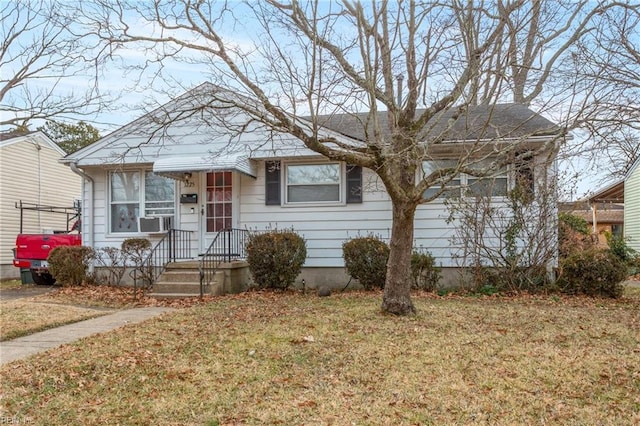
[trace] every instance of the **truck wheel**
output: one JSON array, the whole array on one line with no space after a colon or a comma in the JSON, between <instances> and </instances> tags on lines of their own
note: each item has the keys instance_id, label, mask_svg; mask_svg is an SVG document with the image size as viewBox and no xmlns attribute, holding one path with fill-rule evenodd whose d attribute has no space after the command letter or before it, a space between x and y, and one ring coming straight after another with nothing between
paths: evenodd
<instances>
[{"instance_id":1,"label":"truck wheel","mask_svg":"<svg viewBox=\"0 0 640 426\"><path fill-rule=\"evenodd\" d=\"M31 271L33 280L35 284L40 285L52 285L54 284L56 280L54 279L50 273L44 272L39 272L33 269Z\"/></svg>"}]
</instances>

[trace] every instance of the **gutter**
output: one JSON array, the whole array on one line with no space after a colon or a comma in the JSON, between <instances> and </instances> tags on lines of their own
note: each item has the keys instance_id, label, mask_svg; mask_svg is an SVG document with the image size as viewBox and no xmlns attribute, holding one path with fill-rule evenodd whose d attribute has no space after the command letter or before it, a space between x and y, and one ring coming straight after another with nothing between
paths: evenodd
<instances>
[{"instance_id":1,"label":"gutter","mask_svg":"<svg viewBox=\"0 0 640 426\"><path fill-rule=\"evenodd\" d=\"M94 238L94 232L95 226L93 218L94 196L94 191L95 183L93 178L77 167L77 162L70 162L69 165L72 171L83 178L82 185L82 190L83 198L84 200L85 186L85 180L90 182L90 190L88 198L89 204L88 206L82 206L83 215L82 216L82 221L83 225L86 217L88 224L88 236L86 244L83 237L83 245L85 245L93 248L95 243Z\"/></svg>"}]
</instances>

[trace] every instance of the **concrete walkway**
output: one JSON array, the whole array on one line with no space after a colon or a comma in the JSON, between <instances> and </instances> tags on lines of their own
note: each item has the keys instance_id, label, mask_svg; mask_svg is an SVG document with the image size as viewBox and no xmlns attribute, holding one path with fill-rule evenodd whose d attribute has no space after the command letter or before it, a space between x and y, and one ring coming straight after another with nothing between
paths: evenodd
<instances>
[{"instance_id":1,"label":"concrete walkway","mask_svg":"<svg viewBox=\"0 0 640 426\"><path fill-rule=\"evenodd\" d=\"M163 313L175 310L171 308L157 307L146 307L123 310L99 317L51 329L0 343L0 365L24 358L88 336L112 330L128 324L135 324L157 316Z\"/></svg>"}]
</instances>

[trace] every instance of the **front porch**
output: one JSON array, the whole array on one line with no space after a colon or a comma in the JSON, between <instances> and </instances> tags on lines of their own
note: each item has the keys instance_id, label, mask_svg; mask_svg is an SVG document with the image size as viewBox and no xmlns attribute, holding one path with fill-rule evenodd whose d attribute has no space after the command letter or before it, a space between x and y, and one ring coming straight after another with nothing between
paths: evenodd
<instances>
[{"instance_id":1,"label":"front porch","mask_svg":"<svg viewBox=\"0 0 640 426\"><path fill-rule=\"evenodd\" d=\"M235 260L228 262L221 262L211 275L212 279L209 283L201 282L201 260L188 260L172 262L166 265L165 270L158 278L154 284L151 296L158 298L174 298L197 297L203 295L219 296L226 294L236 294L247 290L251 282L248 264L245 260Z\"/></svg>"},{"instance_id":2,"label":"front porch","mask_svg":"<svg viewBox=\"0 0 640 426\"><path fill-rule=\"evenodd\" d=\"M220 295L245 291L251 282L248 264L246 260L246 246L249 235L247 230L229 228L217 232L207 250L194 258L191 249L191 237L193 232L176 229L171 229L155 244L142 263L139 278L151 285L153 296L163 298L177 298L210 295Z\"/></svg>"}]
</instances>

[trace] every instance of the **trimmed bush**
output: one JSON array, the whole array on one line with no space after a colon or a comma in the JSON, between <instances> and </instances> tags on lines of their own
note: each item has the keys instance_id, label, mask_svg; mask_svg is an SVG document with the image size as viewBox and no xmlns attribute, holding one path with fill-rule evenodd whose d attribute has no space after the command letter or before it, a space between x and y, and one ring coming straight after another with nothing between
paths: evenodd
<instances>
[{"instance_id":1,"label":"trimmed bush","mask_svg":"<svg viewBox=\"0 0 640 426\"><path fill-rule=\"evenodd\" d=\"M603 296L617 298L622 295L624 288L621 283L626 277L626 266L620 259L607 250L597 249L591 249L585 251L572 254L561 263L562 271L559 284L565 293L574 294L584 294L592 296Z\"/></svg>"},{"instance_id":2,"label":"trimmed bush","mask_svg":"<svg viewBox=\"0 0 640 426\"><path fill-rule=\"evenodd\" d=\"M413 288L427 291L435 291L438 283L441 277L441 270L435 264L435 258L428 252L421 253L417 252L413 252L411 259L411 268L413 281L412 286Z\"/></svg>"},{"instance_id":3,"label":"trimmed bush","mask_svg":"<svg viewBox=\"0 0 640 426\"><path fill-rule=\"evenodd\" d=\"M91 261L95 256L95 252L91 247L83 246L57 246L50 253L47 260L51 275L55 278L57 283L66 286L78 286L83 284L87 278L87 272Z\"/></svg>"},{"instance_id":4,"label":"trimmed bush","mask_svg":"<svg viewBox=\"0 0 640 426\"><path fill-rule=\"evenodd\" d=\"M148 255L151 248L151 243L148 239L140 238L130 238L124 240L121 245L121 250L124 256L135 264L139 264Z\"/></svg>"},{"instance_id":5,"label":"trimmed bush","mask_svg":"<svg viewBox=\"0 0 640 426\"><path fill-rule=\"evenodd\" d=\"M372 235L367 237L359 237L343 243L343 256L348 274L353 278L357 279L366 290L370 290L374 288L383 288L385 283L387 264L390 249L386 243L375 236Z\"/></svg>"},{"instance_id":6,"label":"trimmed bush","mask_svg":"<svg viewBox=\"0 0 640 426\"><path fill-rule=\"evenodd\" d=\"M258 288L286 289L292 284L300 273L306 258L306 244L303 238L291 230L280 231L274 230L266 233L254 234L250 236L247 246L247 260L251 274Z\"/></svg>"}]
</instances>

